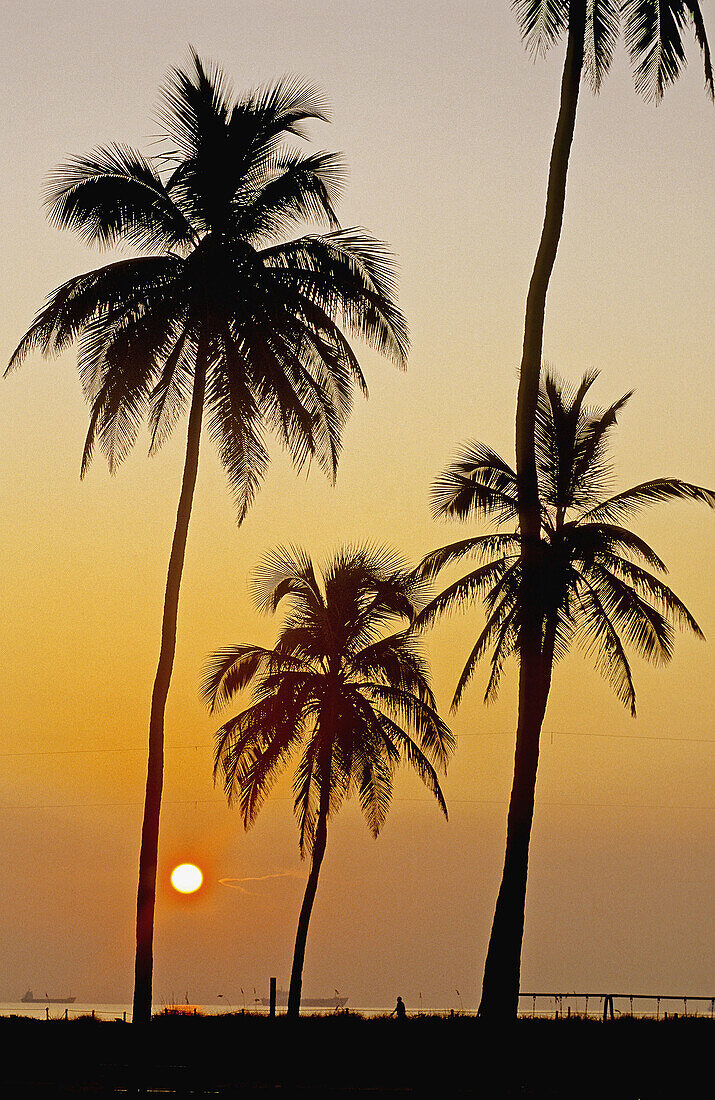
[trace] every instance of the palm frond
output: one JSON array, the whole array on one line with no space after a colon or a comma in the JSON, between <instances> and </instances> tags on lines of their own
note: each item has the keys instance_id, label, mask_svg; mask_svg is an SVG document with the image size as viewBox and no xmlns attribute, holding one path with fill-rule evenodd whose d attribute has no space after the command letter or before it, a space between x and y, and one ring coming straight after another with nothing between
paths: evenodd
<instances>
[{"instance_id":1,"label":"palm frond","mask_svg":"<svg viewBox=\"0 0 715 1100\"><path fill-rule=\"evenodd\" d=\"M312 119L329 122L329 108L326 98L314 84L294 75L288 75L247 95L237 109L244 115L261 121L262 125L258 132L264 142L266 135L277 131L305 136L300 124Z\"/></svg>"},{"instance_id":2,"label":"palm frond","mask_svg":"<svg viewBox=\"0 0 715 1100\"><path fill-rule=\"evenodd\" d=\"M514 517L518 511L516 496L516 475L509 465L493 450L478 442L472 442L463 447L455 459L436 479L431 489L431 508L434 516L453 516L464 520L470 516L494 518L496 522L504 522Z\"/></svg>"},{"instance_id":3,"label":"palm frond","mask_svg":"<svg viewBox=\"0 0 715 1100\"><path fill-rule=\"evenodd\" d=\"M635 590L656 602L679 627L691 630L697 637L704 638L701 628L685 605L670 588L647 571L627 559L611 555L606 560L605 567L611 572L615 571L622 575Z\"/></svg>"},{"instance_id":4,"label":"palm frond","mask_svg":"<svg viewBox=\"0 0 715 1100\"><path fill-rule=\"evenodd\" d=\"M609 431L617 424L617 416L633 394L631 390L605 410L601 410L584 424L578 434L574 450L572 479L574 489L571 504L581 508L586 507L601 496L610 482L611 469L609 464L604 461L603 456Z\"/></svg>"},{"instance_id":5,"label":"palm frond","mask_svg":"<svg viewBox=\"0 0 715 1100\"><path fill-rule=\"evenodd\" d=\"M491 665L490 674L484 696L484 702L488 705L496 699L500 685L503 668L506 661L515 651L518 637L519 617L519 610L516 606L508 614L502 622L497 633L490 663ZM455 691L455 701L452 706L458 705L459 699Z\"/></svg>"},{"instance_id":6,"label":"palm frond","mask_svg":"<svg viewBox=\"0 0 715 1100\"><path fill-rule=\"evenodd\" d=\"M631 57L636 91L647 99L659 101L668 85L675 81L685 65L685 55L683 33L686 18L684 4L679 0L623 0L621 5L626 43Z\"/></svg>"},{"instance_id":7,"label":"palm frond","mask_svg":"<svg viewBox=\"0 0 715 1100\"><path fill-rule=\"evenodd\" d=\"M74 157L54 170L49 177L45 197L50 223L59 228L72 230L87 243L108 247L122 242L146 250L164 250L187 247L194 239L192 227L171 199L153 165L137 151L119 143L97 149L88 155Z\"/></svg>"},{"instance_id":8,"label":"palm frond","mask_svg":"<svg viewBox=\"0 0 715 1100\"><path fill-rule=\"evenodd\" d=\"M635 588L611 571L599 565L589 571L588 577L602 604L607 609L613 625L619 627L624 636L640 655L654 663L664 663L672 659L674 631L664 616L639 595Z\"/></svg>"},{"instance_id":9,"label":"palm frond","mask_svg":"<svg viewBox=\"0 0 715 1100\"><path fill-rule=\"evenodd\" d=\"M661 478L635 486L616 495L590 509L580 517L579 522L597 523L616 521L633 514L642 508L654 503L664 502L670 500L692 500L715 507L715 491L673 478Z\"/></svg>"},{"instance_id":10,"label":"palm frond","mask_svg":"<svg viewBox=\"0 0 715 1100\"><path fill-rule=\"evenodd\" d=\"M522 35L532 56L544 55L568 26L569 0L512 0L512 7L517 17Z\"/></svg>"},{"instance_id":11,"label":"palm frond","mask_svg":"<svg viewBox=\"0 0 715 1100\"><path fill-rule=\"evenodd\" d=\"M305 297L325 307L331 314L339 316L349 332L392 360L397 366L404 367L409 349L409 340L405 318L396 304L397 274L395 260L385 245L359 228L350 228L322 235L310 235L288 243L265 248L259 254L265 263L279 270L283 281L289 286L299 287Z\"/></svg>"},{"instance_id":12,"label":"palm frond","mask_svg":"<svg viewBox=\"0 0 715 1100\"><path fill-rule=\"evenodd\" d=\"M150 430L150 455L155 454L171 433L185 406L191 391L192 381L192 365L189 350L190 343L185 328L178 335L164 362L159 378L150 396L149 426Z\"/></svg>"},{"instance_id":13,"label":"palm frond","mask_svg":"<svg viewBox=\"0 0 715 1100\"><path fill-rule=\"evenodd\" d=\"M547 367L541 383L536 415L536 453L541 509L538 580L538 597L542 626L542 655L549 682L553 664L565 656L575 638L583 640L620 698L635 714L635 692L625 649L628 643L649 660L666 661L672 653L675 626L703 634L691 613L670 588L642 566L666 571L665 564L646 541L618 522L652 503L673 499L692 500L715 507L715 491L673 478L654 479L603 500L603 491L612 476L606 453L609 435L631 394L626 394L607 408L588 407L585 401L599 373L590 370L574 388ZM521 547L518 531L475 536L444 546L425 556L413 575L430 581L443 567L472 556L484 564L447 586L419 612L412 629L422 630L442 614L478 598L486 610L486 622L473 645L456 686L451 709L457 709L480 661L491 651L491 667L484 698L486 704L496 698L506 660L515 652L521 627ZM516 517L516 476L501 458L482 444L472 444L438 480L438 512L459 514L462 519L481 512L495 524L502 521L498 493L507 493L506 513L511 506ZM597 16L601 19L617 18L613 4Z\"/></svg>"},{"instance_id":14,"label":"palm frond","mask_svg":"<svg viewBox=\"0 0 715 1100\"><path fill-rule=\"evenodd\" d=\"M492 657L492 670L484 701L489 703L496 697L501 669L506 658L513 650L516 638L517 609L509 598L505 597L492 610L466 661L455 689L451 705L452 712L456 711L460 705L465 691L472 679L478 664L490 646L494 646L493 655L499 654L499 658L496 662Z\"/></svg>"},{"instance_id":15,"label":"palm frond","mask_svg":"<svg viewBox=\"0 0 715 1100\"><path fill-rule=\"evenodd\" d=\"M404 631L378 640L361 648L355 653L348 654L344 663L345 674L352 679L366 679L384 683L390 683L410 692L430 706L436 708L436 703L429 681L429 671L427 662L419 649L415 638L411 631Z\"/></svg>"},{"instance_id":16,"label":"palm frond","mask_svg":"<svg viewBox=\"0 0 715 1100\"><path fill-rule=\"evenodd\" d=\"M417 773L419 777L436 800L444 816L448 819L448 810L436 770L430 760L415 741L396 723L387 715L378 711L377 718L385 733L399 750L407 762Z\"/></svg>"},{"instance_id":17,"label":"palm frond","mask_svg":"<svg viewBox=\"0 0 715 1100\"><path fill-rule=\"evenodd\" d=\"M301 740L310 717L312 684L298 683L291 686L291 691L276 693L253 704L232 721L228 722L217 732L214 774L223 770L225 790L230 804L238 800L246 829L252 824L262 804L280 773L284 769Z\"/></svg>"},{"instance_id":18,"label":"palm frond","mask_svg":"<svg viewBox=\"0 0 715 1100\"><path fill-rule=\"evenodd\" d=\"M518 562L510 558L501 558L486 564L454 582L425 606L415 620L415 629L423 629L432 623L434 619L448 611L454 610L491 590L507 573L511 573L518 568Z\"/></svg>"},{"instance_id":19,"label":"palm frond","mask_svg":"<svg viewBox=\"0 0 715 1100\"><path fill-rule=\"evenodd\" d=\"M253 645L237 645L216 651L205 665L201 686L201 695L211 714L227 705L235 695L244 689L256 675L260 668L264 668L275 659L274 651Z\"/></svg>"},{"instance_id":20,"label":"palm frond","mask_svg":"<svg viewBox=\"0 0 715 1100\"><path fill-rule=\"evenodd\" d=\"M711 55L701 8L698 0L683 0L692 20L697 44L700 48L703 58L705 84L706 90L711 100L715 100L715 85Z\"/></svg>"},{"instance_id":21,"label":"palm frond","mask_svg":"<svg viewBox=\"0 0 715 1100\"><path fill-rule=\"evenodd\" d=\"M610 683L620 701L629 708L632 716L636 717L636 696L630 666L622 642L597 593L585 579L582 588L579 592L582 632L586 641L587 651L596 657L596 667Z\"/></svg>"},{"instance_id":22,"label":"palm frond","mask_svg":"<svg viewBox=\"0 0 715 1100\"><path fill-rule=\"evenodd\" d=\"M584 57L584 67L594 92L600 91L602 83L610 68L614 50L620 31L620 19L619 0L588 0Z\"/></svg>"},{"instance_id":23,"label":"palm frond","mask_svg":"<svg viewBox=\"0 0 715 1100\"><path fill-rule=\"evenodd\" d=\"M340 228L335 209L344 189L346 168L343 159L339 154L322 152L305 155L292 151L283 151L271 155L255 166L234 198L233 232L255 246L264 245L292 231L296 225L309 221L325 224L334 231Z\"/></svg>"},{"instance_id":24,"label":"palm frond","mask_svg":"<svg viewBox=\"0 0 715 1100\"><path fill-rule=\"evenodd\" d=\"M293 785L294 797L294 809L299 825L299 848L302 859L312 850L319 803L320 787L316 773L316 741L312 738L307 744L296 769Z\"/></svg>"},{"instance_id":25,"label":"palm frond","mask_svg":"<svg viewBox=\"0 0 715 1100\"><path fill-rule=\"evenodd\" d=\"M393 783L393 766L391 756L385 749L386 740L379 722L375 722L380 734L380 739L364 735L355 739L355 748L351 771L354 777L361 809L372 834L376 839L384 824L392 801ZM391 745L395 756L399 759L399 752Z\"/></svg>"},{"instance_id":26,"label":"palm frond","mask_svg":"<svg viewBox=\"0 0 715 1100\"><path fill-rule=\"evenodd\" d=\"M486 535L475 536L447 545L427 554L415 569L414 574L418 579L431 580L447 566L466 557L472 557L481 562L498 554L503 555L505 560L518 552L520 546L518 533L495 533Z\"/></svg>"},{"instance_id":27,"label":"palm frond","mask_svg":"<svg viewBox=\"0 0 715 1100\"><path fill-rule=\"evenodd\" d=\"M236 507L238 522L242 522L266 473L269 459L264 442L264 429L260 411L247 384L239 353L229 334L225 333L218 343L217 362L212 363L207 382L206 399L208 407L208 430L228 478L229 484Z\"/></svg>"},{"instance_id":28,"label":"palm frond","mask_svg":"<svg viewBox=\"0 0 715 1100\"><path fill-rule=\"evenodd\" d=\"M63 284L50 295L12 355L5 374L19 366L30 352L37 350L46 355L61 353L73 344L90 324L98 320L109 327L115 319L132 314L136 309L158 308L172 297L172 292L181 272L181 260L173 257L145 257L119 261L74 277ZM90 391L82 382L86 394Z\"/></svg>"},{"instance_id":29,"label":"palm frond","mask_svg":"<svg viewBox=\"0 0 715 1100\"><path fill-rule=\"evenodd\" d=\"M254 571L253 580L253 596L256 607L263 612L275 612L281 600L288 596L295 596L306 602L310 609L314 611L323 607L323 599L312 562L308 554L299 547L290 545L276 548L268 552Z\"/></svg>"},{"instance_id":30,"label":"palm frond","mask_svg":"<svg viewBox=\"0 0 715 1100\"><path fill-rule=\"evenodd\" d=\"M586 563L599 556L627 553L631 558L640 559L652 568L667 572L666 564L644 540L629 530L618 525L605 523L581 523L580 517L573 521L565 524L561 530L563 543L572 560Z\"/></svg>"},{"instance_id":31,"label":"palm frond","mask_svg":"<svg viewBox=\"0 0 715 1100\"><path fill-rule=\"evenodd\" d=\"M83 354L88 361L94 358L88 347L96 343L100 362L96 368L101 374L101 380L91 398L91 417L81 465L82 477L90 462L95 441L97 437L108 461L110 473L114 473L126 456L136 440L140 426L148 408L157 373L157 355L165 344L168 319L152 315L116 321L112 326L99 325L99 338L95 341L93 325L85 330Z\"/></svg>"},{"instance_id":32,"label":"palm frond","mask_svg":"<svg viewBox=\"0 0 715 1100\"><path fill-rule=\"evenodd\" d=\"M394 686L367 682L352 686L369 696L370 700L389 710L393 717L415 730L424 748L445 768L455 744L454 738L450 730L432 707L417 698L410 692Z\"/></svg>"},{"instance_id":33,"label":"palm frond","mask_svg":"<svg viewBox=\"0 0 715 1100\"><path fill-rule=\"evenodd\" d=\"M229 79L220 67L214 63L202 61L192 46L190 52L190 67L186 69L175 67L171 69L162 89L158 117L175 149L171 151L176 158L188 162L195 161L205 147L224 135L231 112L234 97Z\"/></svg>"}]
</instances>

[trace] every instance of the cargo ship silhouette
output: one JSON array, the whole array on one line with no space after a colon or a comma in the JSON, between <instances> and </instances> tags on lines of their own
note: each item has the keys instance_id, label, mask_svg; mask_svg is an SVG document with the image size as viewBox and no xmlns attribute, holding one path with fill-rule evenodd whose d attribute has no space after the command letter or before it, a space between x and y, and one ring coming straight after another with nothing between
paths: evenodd
<instances>
[{"instance_id":1,"label":"cargo ship silhouette","mask_svg":"<svg viewBox=\"0 0 715 1100\"><path fill-rule=\"evenodd\" d=\"M43 996L35 997L32 990L29 988L21 998L21 1003L40 1004L70 1004L75 1002L76 996L50 997L47 993Z\"/></svg>"},{"instance_id":2,"label":"cargo ship silhouette","mask_svg":"<svg viewBox=\"0 0 715 1100\"><path fill-rule=\"evenodd\" d=\"M344 1007L349 998L337 995L332 997L301 997L301 1007L306 1008L330 1008L335 1009ZM277 1007L286 1007L288 1003L289 992L278 988L276 995L276 1003ZM262 1006L270 1006L270 998L262 997L260 1000Z\"/></svg>"}]
</instances>

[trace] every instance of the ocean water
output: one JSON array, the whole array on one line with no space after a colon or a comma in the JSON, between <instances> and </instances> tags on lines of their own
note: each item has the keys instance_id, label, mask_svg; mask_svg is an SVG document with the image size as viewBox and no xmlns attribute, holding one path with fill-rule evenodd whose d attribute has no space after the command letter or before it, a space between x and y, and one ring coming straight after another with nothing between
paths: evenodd
<instances>
[{"instance_id":1,"label":"ocean water","mask_svg":"<svg viewBox=\"0 0 715 1100\"><path fill-rule=\"evenodd\" d=\"M38 1019L75 1019L79 1017L94 1015L97 1019L131 1021L132 1003L75 1002L66 1004L25 1003L19 1001L0 1003L0 1017L20 1016ZM268 1007L257 1005L249 998L245 1003L241 997L236 1003L226 1002L213 1004L157 1003L153 1004L153 1012L175 1011L184 1014L196 1013L203 1015L220 1015L246 1011L256 1015L268 1015ZM345 1008L370 1016L389 1014L394 1006L387 1008L354 1008L349 1003ZM330 1014L333 1010L329 1008L312 1009L304 1008L302 1014ZM286 1009L279 1006L278 1013L284 1013Z\"/></svg>"},{"instance_id":2,"label":"ocean water","mask_svg":"<svg viewBox=\"0 0 715 1100\"><path fill-rule=\"evenodd\" d=\"M13 1002L0 1003L0 1016L20 1016L39 1019L58 1019L67 1017L72 1019L82 1016L95 1014L99 1019L131 1019L131 1004L82 1003L77 1001L71 1004L57 1004L25 1003L19 1001Z\"/></svg>"},{"instance_id":3,"label":"ocean water","mask_svg":"<svg viewBox=\"0 0 715 1100\"><path fill-rule=\"evenodd\" d=\"M71 1004L30 1004L19 1002L0 1003L0 1017L20 1016L38 1019L72 1019L92 1015L101 1020L118 1020L130 1022L132 1017L132 1004L128 1003L75 1002ZM240 998L234 1003L225 1001L214 1004L157 1003L153 1004L153 1013L161 1013L167 1011L188 1014L220 1015L243 1012L258 1015L268 1015L269 1007L254 1003L253 998ZM394 1008L394 1004L382 1007L351 1005L349 1001L344 1009L369 1017L389 1015ZM449 1015L450 1008L423 1009L418 1005L412 1006L408 1005L408 1013L415 1015L419 1013L442 1015ZM330 1008L311 1008L301 1007L301 1015L329 1015L336 1011ZM278 1015L286 1013L285 1006L278 1005ZM473 1014L468 1009L463 1014ZM454 1010L462 1012L461 1007Z\"/></svg>"}]
</instances>

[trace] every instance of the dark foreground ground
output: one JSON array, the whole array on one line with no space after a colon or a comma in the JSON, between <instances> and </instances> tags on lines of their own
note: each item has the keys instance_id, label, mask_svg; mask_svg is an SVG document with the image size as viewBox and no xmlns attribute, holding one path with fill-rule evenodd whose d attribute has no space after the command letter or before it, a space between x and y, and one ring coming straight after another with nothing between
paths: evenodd
<instances>
[{"instance_id":1,"label":"dark foreground ground","mask_svg":"<svg viewBox=\"0 0 715 1100\"><path fill-rule=\"evenodd\" d=\"M332 1100L427 1097L548 1098L616 1100L674 1100L712 1096L715 1021L703 1017L662 1021L619 1018L614 1021L522 1019L506 1029L494 1030L472 1017L417 1017L403 1021L347 1015L303 1018L293 1026L285 1020L237 1014L218 1017L167 1016L155 1018L143 1036L128 1024L87 1019L44 1021L16 1018L0 1019L0 1095L7 1098L134 1097L309 1098Z\"/></svg>"}]
</instances>

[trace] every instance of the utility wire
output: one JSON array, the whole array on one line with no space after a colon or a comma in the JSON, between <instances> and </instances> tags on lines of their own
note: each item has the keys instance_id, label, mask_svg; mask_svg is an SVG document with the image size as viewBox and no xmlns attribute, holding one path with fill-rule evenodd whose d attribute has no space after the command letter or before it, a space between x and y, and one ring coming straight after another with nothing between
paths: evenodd
<instances>
[{"instance_id":1,"label":"utility wire","mask_svg":"<svg viewBox=\"0 0 715 1100\"><path fill-rule=\"evenodd\" d=\"M616 738L633 741L642 740L679 743L715 744L715 739L711 738L683 737L679 736L584 732L578 731L545 730L542 735L543 740L550 737L578 737L612 739ZM4 752L0 752L0 758L20 758L24 757L136 752L146 753L147 745L137 746L101 747ZM469 732L456 735L458 742L464 739L497 736L514 736L514 730L505 731L487 731ZM165 745L166 751L189 751L214 747L212 742L207 742L188 745Z\"/></svg>"}]
</instances>

